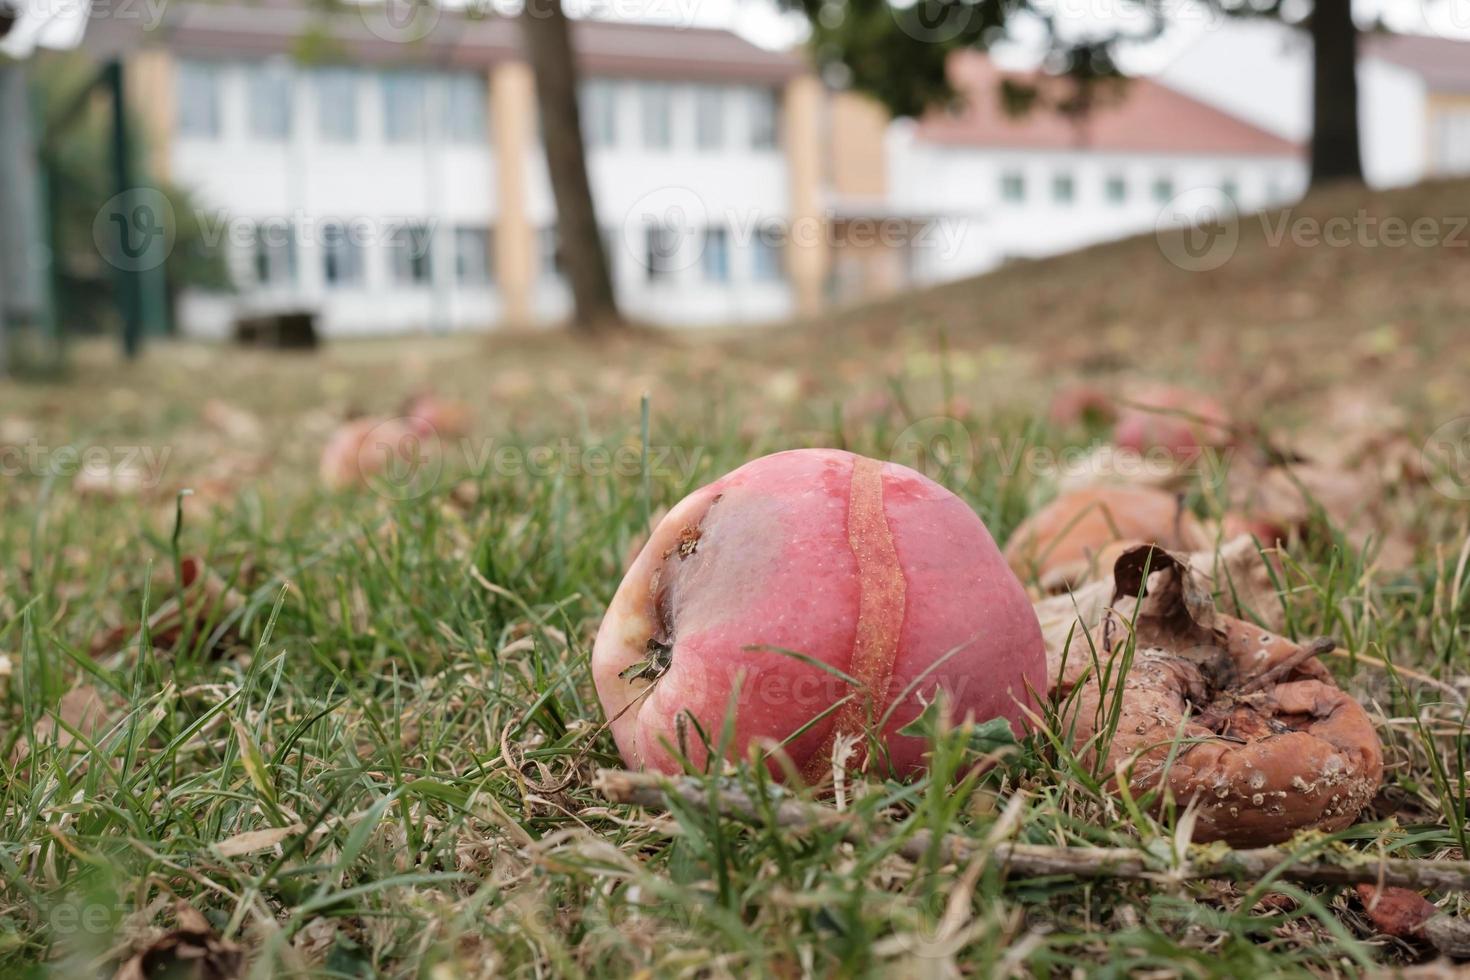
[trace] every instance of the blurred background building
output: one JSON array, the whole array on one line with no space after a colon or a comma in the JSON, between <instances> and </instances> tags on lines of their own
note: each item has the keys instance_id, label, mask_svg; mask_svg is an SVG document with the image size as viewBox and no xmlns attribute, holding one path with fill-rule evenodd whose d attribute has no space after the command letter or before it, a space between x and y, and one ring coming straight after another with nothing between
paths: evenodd
<instances>
[{"instance_id":1,"label":"blurred background building","mask_svg":"<svg viewBox=\"0 0 1470 980\"><path fill-rule=\"evenodd\" d=\"M1431 178L1470 174L1470 43L1443 37L1385 34L1364 36L1358 58L1364 175L1372 187L1400 186ZM1160 74L1163 83L1291 141L1303 143L1311 134L1311 46L1303 34L1277 22L1241 20L1204 33Z\"/></svg>"},{"instance_id":2,"label":"blurred background building","mask_svg":"<svg viewBox=\"0 0 1470 980\"><path fill-rule=\"evenodd\" d=\"M1181 195L1246 212L1290 203L1307 187L1303 144L1310 132L1310 51L1285 25L1226 21L1201 34L1170 66L1099 100L1085 116L1006 113L995 94L1003 75L985 55L954 54L949 68L964 107L895 122L867 98L825 86L798 52L766 50L728 31L582 19L573 23L589 178L619 306L634 319L689 326L771 321L1150 230ZM570 306L531 73L514 20L434 7L431 23L396 24L355 6L264 0L250 5L173 1L124 18L117 6L95 9L80 46L101 64L115 59L124 68L143 177L186 191L191 241L218 254L228 282L187 286L170 297L177 328L193 336L224 337L243 316L310 311L324 336L484 329L562 320ZM1470 60L1461 41L1371 37L1361 64L1366 164L1370 181L1388 185L1470 170Z\"/></svg>"}]
</instances>

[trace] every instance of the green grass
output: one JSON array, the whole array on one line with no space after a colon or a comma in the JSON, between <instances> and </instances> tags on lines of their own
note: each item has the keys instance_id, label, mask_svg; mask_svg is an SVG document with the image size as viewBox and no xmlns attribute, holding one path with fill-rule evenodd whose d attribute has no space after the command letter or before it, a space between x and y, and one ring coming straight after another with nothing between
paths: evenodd
<instances>
[{"instance_id":1,"label":"green grass","mask_svg":"<svg viewBox=\"0 0 1470 980\"><path fill-rule=\"evenodd\" d=\"M1049 473L1014 464L1021 449L1078 446L1096 434L1043 423L1047 391L1066 377L1124 373L1105 321L1060 352L947 318L943 335L926 322L839 347L783 335L687 344L639 338L587 347L563 337L341 344L309 359L162 347L141 366L117 371L108 352L83 347L68 381L4 390L0 442L63 446L169 450L162 481L135 494L84 495L70 478L29 471L0 479L0 648L11 668L0 682L0 973L105 976L130 945L171 924L173 900L187 899L250 952L254 976L770 976L1020 974L1251 976L1349 973L1423 957L1425 949L1377 936L1348 892L1279 882L1179 884L1008 878L990 863L960 868L899 858L898 844L921 829L1051 844L1101 844L1167 855L1174 821L1114 795L1061 741L1037 740L1007 765L951 783L972 756L960 735L938 741L934 779L864 783L849 806L878 845L736 824L695 808L659 815L610 805L590 789L594 769L619 764L590 683L589 642L649 513L749 458L776 449L818 444L901 458L936 426L959 426L974 448L957 459L919 460L964 496L1000 540L1056 486ZM1389 767L1383 792L1341 843L1369 854L1440 857L1464 854L1467 795L1464 710L1422 674L1466 691L1466 505L1417 487L1398 502L1414 530L1416 564L1387 574L1331 533L1289 555L1284 597L1294 636L1334 633L1351 653L1392 661L1404 674L1357 662L1332 664L1380 721ZM1277 431L1303 424L1331 378L1312 352L1341 348L1338 384L1383 384L1422 434L1446 418L1441 382L1465 366L1446 320L1402 320L1386 355L1371 324L1347 338L1243 322L1239 358L1220 366L1210 336L1186 332L1140 356L1224 391L1280 371L1314 379L1295 394L1235 409ZM384 415L421 384L467 399L476 411L469 444L448 446L446 470L419 494L321 491L315 459L333 425L353 406ZM204 556L245 601L159 645L142 635L94 655L94 639L171 599L168 572L183 554ZM262 432L223 434L200 416L212 396L254 412ZM78 688L101 699L103 724L72 728L55 720ZM238 857L220 856L220 841L281 827L280 844ZM549 446L561 460L531 474L504 461ZM743 767L732 776L757 791L764 777ZM592 449L607 451L611 473L588 461Z\"/></svg>"}]
</instances>

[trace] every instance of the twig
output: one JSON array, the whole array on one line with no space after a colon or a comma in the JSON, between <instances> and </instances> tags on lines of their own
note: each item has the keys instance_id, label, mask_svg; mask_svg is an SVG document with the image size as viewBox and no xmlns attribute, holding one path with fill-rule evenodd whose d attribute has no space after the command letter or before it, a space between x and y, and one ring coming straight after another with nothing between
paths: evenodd
<instances>
[{"instance_id":1,"label":"twig","mask_svg":"<svg viewBox=\"0 0 1470 980\"><path fill-rule=\"evenodd\" d=\"M1179 865L1173 867L1142 851L1123 848L1067 847L1000 842L992 849L992 863L1024 876L1070 875L1086 878L1201 880L1206 879L1259 880L1271 875L1301 884L1371 884L1442 890L1470 890L1470 862L1362 857L1361 863L1337 863L1324 857L1300 859L1280 848L1232 850L1221 847L1193 848ZM674 778L619 770L599 770L593 785L609 801L667 810L670 798L690 807L707 808L712 800L720 815L747 823L764 824L768 810L742 789L720 788L712 793L705 782L691 777ZM882 839L882 835L832 809L794 799L784 799L770 807L777 825L797 833L840 830L845 841L870 844ZM939 856L947 862L964 863L981 849L974 842L948 833L938 841ZM930 852L934 842L929 831L920 831L902 842L897 853L915 862Z\"/></svg>"},{"instance_id":2,"label":"twig","mask_svg":"<svg viewBox=\"0 0 1470 980\"><path fill-rule=\"evenodd\" d=\"M1303 663L1331 652L1337 646L1333 638L1321 637L1302 645L1300 649L1272 668L1266 671L1240 688L1239 694L1247 694L1261 690L1286 676Z\"/></svg>"},{"instance_id":3,"label":"twig","mask_svg":"<svg viewBox=\"0 0 1470 980\"><path fill-rule=\"evenodd\" d=\"M1390 668L1402 676L1411 678L1420 683L1440 689L1451 697L1463 708L1466 704L1465 694L1447 683L1430 675L1396 664L1391 664L1384 660L1361 652L1355 654L1344 649L1338 648L1328 652L1332 656L1372 665L1386 670Z\"/></svg>"}]
</instances>

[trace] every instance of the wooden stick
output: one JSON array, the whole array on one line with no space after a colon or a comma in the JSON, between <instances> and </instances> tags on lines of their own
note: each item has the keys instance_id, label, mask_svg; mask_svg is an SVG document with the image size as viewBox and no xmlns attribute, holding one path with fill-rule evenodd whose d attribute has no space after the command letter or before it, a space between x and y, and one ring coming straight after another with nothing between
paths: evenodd
<instances>
[{"instance_id":1,"label":"wooden stick","mask_svg":"<svg viewBox=\"0 0 1470 980\"><path fill-rule=\"evenodd\" d=\"M1123 848L1065 847L1002 842L991 851L994 862L1022 876L1071 875L1084 878L1260 880L1272 872L1282 879L1305 884L1372 884L1447 891L1470 889L1470 861L1362 857L1362 863L1338 863L1326 858L1299 859L1279 848L1232 850L1221 848L1192 848L1181 866L1167 866L1136 850ZM617 770L599 770L593 785L609 801L659 810L668 809L670 798L690 807L706 808L713 804L722 816L749 823L764 823L769 809L778 825L798 833L840 829L851 843L871 843L880 838L871 828L861 827L837 810L794 799L773 800L766 808L742 789L718 788L712 792L705 782L691 777L676 778ZM939 853L944 862L966 863L978 849L975 843L948 833L939 840ZM898 853L915 862L929 852L933 841L929 831L920 831L902 843Z\"/></svg>"}]
</instances>

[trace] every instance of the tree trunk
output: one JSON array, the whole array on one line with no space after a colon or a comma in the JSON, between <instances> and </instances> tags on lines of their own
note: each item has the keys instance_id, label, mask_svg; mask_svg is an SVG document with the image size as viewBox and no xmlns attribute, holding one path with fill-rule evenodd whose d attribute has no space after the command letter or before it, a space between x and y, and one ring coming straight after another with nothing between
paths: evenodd
<instances>
[{"instance_id":1,"label":"tree trunk","mask_svg":"<svg viewBox=\"0 0 1470 980\"><path fill-rule=\"evenodd\" d=\"M1363 181L1358 111L1358 89L1356 72L1358 32L1352 18L1351 0L1316 0L1310 22L1314 58L1313 127L1311 146L1311 185L1315 187L1336 180Z\"/></svg>"},{"instance_id":2,"label":"tree trunk","mask_svg":"<svg viewBox=\"0 0 1470 980\"><path fill-rule=\"evenodd\" d=\"M588 178L578 99L578 73L572 51L569 22L559 0L526 0L520 19L534 76L543 143L558 216L559 253L574 299L573 325L585 331L620 323L602 240L598 227Z\"/></svg>"}]
</instances>

